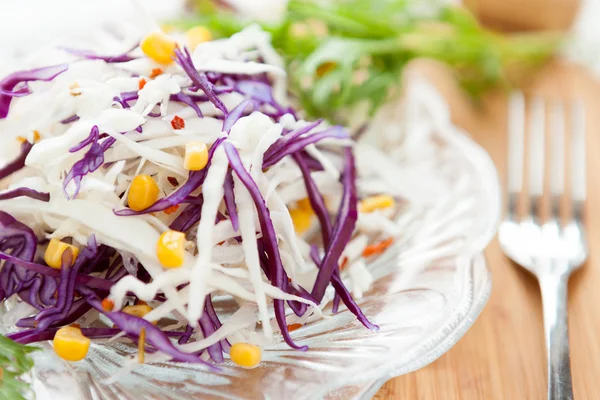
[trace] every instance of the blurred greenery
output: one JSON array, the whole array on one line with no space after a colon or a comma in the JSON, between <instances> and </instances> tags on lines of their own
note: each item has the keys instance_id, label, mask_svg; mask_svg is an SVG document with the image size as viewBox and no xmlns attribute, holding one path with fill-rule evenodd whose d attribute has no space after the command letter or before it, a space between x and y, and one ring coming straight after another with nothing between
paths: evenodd
<instances>
[{"instance_id":1,"label":"blurred greenery","mask_svg":"<svg viewBox=\"0 0 600 400\"><path fill-rule=\"evenodd\" d=\"M27 395L30 391L29 384L22 380L21 376L27 372L32 368L34 363L29 354L40 349L36 347L26 346L16 343L0 334L0 400L25 400Z\"/></svg>"},{"instance_id":2,"label":"blurred greenery","mask_svg":"<svg viewBox=\"0 0 600 400\"><path fill-rule=\"evenodd\" d=\"M290 78L290 89L310 116L327 118L336 122L343 122L351 107L367 100L372 113L388 98L389 91L401 78L401 72L410 60L424 57L438 60L451 67L462 87L475 98L490 87L509 86L508 71L530 70L553 54L559 43L559 36L551 33L535 33L505 36L486 29L464 8L441 5L437 0L290 0L284 18L277 24L260 23L264 29L272 34L274 46L285 60ZM192 5L196 12L194 17L173 23L176 27L185 29L198 25L206 26L218 37L227 37L255 22L244 18L210 0L193 0Z\"/></svg>"}]
</instances>

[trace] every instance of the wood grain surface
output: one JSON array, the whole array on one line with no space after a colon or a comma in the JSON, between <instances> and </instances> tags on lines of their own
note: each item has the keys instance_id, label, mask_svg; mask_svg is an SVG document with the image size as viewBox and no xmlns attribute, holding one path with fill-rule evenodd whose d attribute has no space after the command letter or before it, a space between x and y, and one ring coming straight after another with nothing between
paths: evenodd
<instances>
[{"instance_id":1,"label":"wood grain surface","mask_svg":"<svg viewBox=\"0 0 600 400\"><path fill-rule=\"evenodd\" d=\"M420 370L389 381L374 398L378 400L417 399L469 400L490 399L545 399L547 382L541 299L537 281L522 269L509 261L501 252L498 242L494 240L485 253L493 276L493 290L488 304L475 324L453 349L432 364ZM573 275L569 285L569 323L574 394L576 399L600 399L600 260L598 245L600 241L600 148L600 83L583 68L556 60L540 72L525 89L526 93L543 95L552 98L581 98L587 106L588 198L586 220L591 250L590 258L584 268ZM466 129L480 145L488 151L496 164L502 181L505 175L507 138L507 93L493 93L485 97L482 104L476 107L469 103L439 67L424 61L411 67L430 76L449 100L456 123Z\"/></svg>"}]
</instances>

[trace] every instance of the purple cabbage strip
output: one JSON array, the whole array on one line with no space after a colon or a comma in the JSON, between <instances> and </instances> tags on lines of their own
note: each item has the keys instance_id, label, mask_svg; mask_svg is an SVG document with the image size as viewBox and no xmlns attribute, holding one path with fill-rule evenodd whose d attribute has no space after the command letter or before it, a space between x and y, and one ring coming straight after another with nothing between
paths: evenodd
<instances>
[{"instance_id":1,"label":"purple cabbage strip","mask_svg":"<svg viewBox=\"0 0 600 400\"><path fill-rule=\"evenodd\" d=\"M202 203L200 204L190 204L186 206L185 210L183 210L171 224L169 227L170 229L182 232L186 232L194 225L200 221L201 215Z\"/></svg>"},{"instance_id":2,"label":"purple cabbage strip","mask_svg":"<svg viewBox=\"0 0 600 400\"><path fill-rule=\"evenodd\" d=\"M210 294L206 296L205 305L205 311L210 319L212 323L215 330L218 330L222 325L214 309L211 296ZM223 339L221 342L221 346L223 351L228 352L231 346L227 339Z\"/></svg>"},{"instance_id":3,"label":"purple cabbage strip","mask_svg":"<svg viewBox=\"0 0 600 400\"><path fill-rule=\"evenodd\" d=\"M312 178L307 164L300 154L294 154L294 160L298 165L302 173L310 204L318 218L320 223L324 248L328 248L330 241L330 234L332 230L331 221L326 206L325 201L316 184Z\"/></svg>"},{"instance_id":4,"label":"purple cabbage strip","mask_svg":"<svg viewBox=\"0 0 600 400\"><path fill-rule=\"evenodd\" d=\"M199 321L199 325L205 338L211 336L216 331L211 320L205 310ZM215 362L219 363L223 362L223 350L221 346L221 342L220 341L210 346L208 346L207 350L210 356Z\"/></svg>"},{"instance_id":5,"label":"purple cabbage strip","mask_svg":"<svg viewBox=\"0 0 600 400\"><path fill-rule=\"evenodd\" d=\"M23 87L11 91L9 90L4 90L0 89L0 95L4 96L15 97L23 97L28 95L32 93L28 85L25 83Z\"/></svg>"},{"instance_id":6,"label":"purple cabbage strip","mask_svg":"<svg viewBox=\"0 0 600 400\"><path fill-rule=\"evenodd\" d=\"M234 191L234 184L231 167L229 168L224 182L224 198L226 206L234 231L237 232L239 228L239 222L236 205Z\"/></svg>"},{"instance_id":7,"label":"purple cabbage strip","mask_svg":"<svg viewBox=\"0 0 600 400\"><path fill-rule=\"evenodd\" d=\"M193 327L192 329L191 325L188 325L185 330L184 335L179 338L178 343L180 345L186 344L189 340L190 339L192 334L193 334Z\"/></svg>"},{"instance_id":8,"label":"purple cabbage strip","mask_svg":"<svg viewBox=\"0 0 600 400\"><path fill-rule=\"evenodd\" d=\"M88 137L83 140L78 144L74 146L69 149L69 152L74 153L95 142L100 138L100 134L98 126L94 125L96 126L93 126Z\"/></svg>"},{"instance_id":9,"label":"purple cabbage strip","mask_svg":"<svg viewBox=\"0 0 600 400\"><path fill-rule=\"evenodd\" d=\"M102 60L108 63L119 63L131 61L138 58L127 55L132 51L138 47L138 43L135 46L123 53L118 55L110 56L105 56L99 55L90 50L78 49L62 47L61 49L69 53L82 58L90 60Z\"/></svg>"},{"instance_id":10,"label":"purple cabbage strip","mask_svg":"<svg viewBox=\"0 0 600 400\"><path fill-rule=\"evenodd\" d=\"M308 133L321 124L323 120L319 120L308 124L302 127L289 132L284 131L284 136L271 145L265 154L264 158L266 159L275 155L276 154L281 152L295 140L296 140L301 136ZM319 162L319 167L321 167Z\"/></svg>"},{"instance_id":11,"label":"purple cabbage strip","mask_svg":"<svg viewBox=\"0 0 600 400\"><path fill-rule=\"evenodd\" d=\"M29 188L21 187L15 189L0 193L0 200L6 200L18 197L27 197L44 202L48 202L50 199L49 193L41 192L36 191Z\"/></svg>"},{"instance_id":12,"label":"purple cabbage strip","mask_svg":"<svg viewBox=\"0 0 600 400\"><path fill-rule=\"evenodd\" d=\"M172 206L185 202L189 195L203 184L208 170L210 166L214 153L225 139L226 138L219 138L210 148L208 156L208 164L203 170L190 172L188 180L175 191L168 196L160 199L147 209L138 212L130 209L115 210L114 213L120 216L128 216L146 214L148 213L162 211Z\"/></svg>"},{"instance_id":13,"label":"purple cabbage strip","mask_svg":"<svg viewBox=\"0 0 600 400\"><path fill-rule=\"evenodd\" d=\"M207 74L198 72L193 63L188 49L184 47L184 53L179 48L175 50L176 61L196 86L200 88L206 95L211 103L226 116L227 116L229 112L223 102L216 95L214 86L208 79Z\"/></svg>"},{"instance_id":14,"label":"purple cabbage strip","mask_svg":"<svg viewBox=\"0 0 600 400\"><path fill-rule=\"evenodd\" d=\"M285 272L281 261L276 234L272 221L270 217L270 213L256 183L245 169L236 148L230 142L225 142L224 147L231 166L249 192L256 206L263 236L265 249L268 255L269 264L271 265L269 278L271 283L282 290L286 290L284 280ZM285 341L290 347L303 351L307 350L309 346L299 346L294 343L288 331L285 313L285 306L284 301L275 298L274 303L275 316Z\"/></svg>"},{"instance_id":15,"label":"purple cabbage strip","mask_svg":"<svg viewBox=\"0 0 600 400\"><path fill-rule=\"evenodd\" d=\"M324 131L305 137L298 138L289 142L282 148L278 151L268 151L265 155L265 160L263 164L263 168L267 168L274 165L287 156L302 151L309 145L314 144L324 139L330 138L343 139L351 138L350 137L343 127L335 126Z\"/></svg>"},{"instance_id":16,"label":"purple cabbage strip","mask_svg":"<svg viewBox=\"0 0 600 400\"><path fill-rule=\"evenodd\" d=\"M326 248L326 252L314 286L311 294L320 302L333 275L338 266L339 259L343 250L351 238L354 231L357 215L357 196L355 182L355 172L354 157L350 148L345 149L345 167L342 175L343 195L341 203L338 212L337 218L330 245Z\"/></svg>"},{"instance_id":17,"label":"purple cabbage strip","mask_svg":"<svg viewBox=\"0 0 600 400\"><path fill-rule=\"evenodd\" d=\"M337 314L338 313L340 304L341 298L337 292L334 298L332 308L332 312L333 314Z\"/></svg>"},{"instance_id":18,"label":"purple cabbage strip","mask_svg":"<svg viewBox=\"0 0 600 400\"><path fill-rule=\"evenodd\" d=\"M68 64L57 65L24 71L19 71L9 75L0 81L0 108L0 119L6 118L8 114L11 101L13 96L5 94L8 92L12 92L18 84L33 81L50 81L68 69Z\"/></svg>"},{"instance_id":19,"label":"purple cabbage strip","mask_svg":"<svg viewBox=\"0 0 600 400\"><path fill-rule=\"evenodd\" d=\"M254 100L264 104L265 103L271 105L280 110L280 106L276 103L272 95L272 87L267 83L250 80L244 80L238 81L235 85L235 90L244 95Z\"/></svg>"},{"instance_id":20,"label":"purple cabbage strip","mask_svg":"<svg viewBox=\"0 0 600 400\"><path fill-rule=\"evenodd\" d=\"M182 92L170 96L170 100L180 102L185 104L192 108L196 113L199 118L203 118L203 114L199 107L191 96Z\"/></svg>"},{"instance_id":21,"label":"purple cabbage strip","mask_svg":"<svg viewBox=\"0 0 600 400\"><path fill-rule=\"evenodd\" d=\"M219 369L212 365L203 361L196 355L182 352L175 347L168 338L166 334L150 322L143 319L119 311L107 312L103 309L100 301L94 292L86 288L81 288L82 293L85 295L86 300L91 306L111 320L120 329L129 336L138 338L142 329L145 329L145 338L146 342L158 350L170 356L175 361L204 364L214 371L219 371Z\"/></svg>"},{"instance_id":22,"label":"purple cabbage strip","mask_svg":"<svg viewBox=\"0 0 600 400\"><path fill-rule=\"evenodd\" d=\"M252 112L256 108L253 101L250 99L246 99L237 105L227 116L224 120L223 125L222 131L229 133L234 124L243 116L245 112L249 105L252 105Z\"/></svg>"},{"instance_id":23,"label":"purple cabbage strip","mask_svg":"<svg viewBox=\"0 0 600 400\"><path fill-rule=\"evenodd\" d=\"M0 169L0 180L16 172L21 169L25 166L25 161L27 157L33 146L34 145L26 141L21 145L20 153L18 157Z\"/></svg>"},{"instance_id":24,"label":"purple cabbage strip","mask_svg":"<svg viewBox=\"0 0 600 400\"><path fill-rule=\"evenodd\" d=\"M72 116L67 118L60 121L61 124L69 124L69 123L78 121L80 118L79 116L75 115Z\"/></svg>"},{"instance_id":25,"label":"purple cabbage strip","mask_svg":"<svg viewBox=\"0 0 600 400\"><path fill-rule=\"evenodd\" d=\"M354 314L361 323L367 328L373 331L379 331L379 327L369 321L360 308L356 303L347 289L344 285L340 276L334 275L333 274L331 282L335 290L339 295L341 299L350 312Z\"/></svg>"}]
</instances>

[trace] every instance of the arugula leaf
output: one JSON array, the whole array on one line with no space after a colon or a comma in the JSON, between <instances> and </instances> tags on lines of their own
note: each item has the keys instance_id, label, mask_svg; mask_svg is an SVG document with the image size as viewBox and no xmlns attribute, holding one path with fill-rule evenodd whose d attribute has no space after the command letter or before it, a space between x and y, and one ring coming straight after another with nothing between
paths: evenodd
<instances>
[{"instance_id":1,"label":"arugula leaf","mask_svg":"<svg viewBox=\"0 0 600 400\"><path fill-rule=\"evenodd\" d=\"M388 99L389 89L399 82L403 68L412 59L425 57L439 60L451 67L463 88L476 98L483 91L495 86L508 86L510 71L538 65L554 53L559 43L559 37L552 33L539 33L523 35L503 36L481 27L475 17L463 8L443 5L437 0L331 0L327 1L307 0L290 0L285 18L278 24L261 24L272 36L274 46L286 61L291 90L311 117L324 117L334 122L343 123L356 105L368 100L372 113ZM198 16L174 24L185 29L197 25L204 25L218 37L230 36L255 21L248 20L229 9L218 6L219 0L194 0Z\"/></svg>"},{"instance_id":2,"label":"arugula leaf","mask_svg":"<svg viewBox=\"0 0 600 400\"><path fill-rule=\"evenodd\" d=\"M29 383L22 381L21 376L26 373L33 367L34 363L30 356L32 352L40 350L40 348L18 344L2 335L0 335L0 400L25 400L27 395L30 391Z\"/></svg>"}]
</instances>

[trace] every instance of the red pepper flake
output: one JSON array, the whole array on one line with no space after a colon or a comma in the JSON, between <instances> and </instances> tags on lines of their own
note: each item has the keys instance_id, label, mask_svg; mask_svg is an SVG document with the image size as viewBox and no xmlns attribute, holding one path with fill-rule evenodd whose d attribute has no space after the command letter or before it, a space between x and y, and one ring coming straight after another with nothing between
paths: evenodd
<instances>
[{"instance_id":1,"label":"red pepper flake","mask_svg":"<svg viewBox=\"0 0 600 400\"><path fill-rule=\"evenodd\" d=\"M136 298L134 302L134 305L148 305L147 302L144 301L137 298Z\"/></svg>"},{"instance_id":2,"label":"red pepper flake","mask_svg":"<svg viewBox=\"0 0 600 400\"><path fill-rule=\"evenodd\" d=\"M103 310L107 312L109 312L113 311L114 307L114 302L108 298L106 298L102 300L101 305Z\"/></svg>"},{"instance_id":3,"label":"red pepper flake","mask_svg":"<svg viewBox=\"0 0 600 400\"><path fill-rule=\"evenodd\" d=\"M25 137L21 136L17 136L16 138L18 142L22 144L26 142L28 140Z\"/></svg>"},{"instance_id":4,"label":"red pepper flake","mask_svg":"<svg viewBox=\"0 0 600 400\"><path fill-rule=\"evenodd\" d=\"M153 68L149 77L153 79L154 78L160 75L164 72L162 69L158 68Z\"/></svg>"},{"instance_id":5,"label":"red pepper flake","mask_svg":"<svg viewBox=\"0 0 600 400\"><path fill-rule=\"evenodd\" d=\"M141 78L138 83L138 86L139 90L142 90L145 86L147 82L144 78Z\"/></svg>"},{"instance_id":6,"label":"red pepper flake","mask_svg":"<svg viewBox=\"0 0 600 400\"><path fill-rule=\"evenodd\" d=\"M348 258L347 257L343 257L345 258L343 259L341 264L339 268L340 271L343 271L347 266L348 262Z\"/></svg>"},{"instance_id":7,"label":"red pepper flake","mask_svg":"<svg viewBox=\"0 0 600 400\"><path fill-rule=\"evenodd\" d=\"M172 176L168 176L167 179L170 184L174 186L178 186L179 184L178 180L174 177Z\"/></svg>"},{"instance_id":8,"label":"red pepper flake","mask_svg":"<svg viewBox=\"0 0 600 400\"><path fill-rule=\"evenodd\" d=\"M185 121L180 117L176 115L171 122L172 128L176 130L179 130L185 128Z\"/></svg>"},{"instance_id":9,"label":"red pepper flake","mask_svg":"<svg viewBox=\"0 0 600 400\"><path fill-rule=\"evenodd\" d=\"M4 369L2 368L0 368L0 382L2 382L4 373Z\"/></svg>"},{"instance_id":10,"label":"red pepper flake","mask_svg":"<svg viewBox=\"0 0 600 400\"><path fill-rule=\"evenodd\" d=\"M174 213L179 209L179 205L174 205L165 209L164 212L165 214L170 215Z\"/></svg>"},{"instance_id":11,"label":"red pepper flake","mask_svg":"<svg viewBox=\"0 0 600 400\"><path fill-rule=\"evenodd\" d=\"M40 136L39 131L35 130L33 132L33 139L34 143L38 142L40 140Z\"/></svg>"},{"instance_id":12,"label":"red pepper flake","mask_svg":"<svg viewBox=\"0 0 600 400\"><path fill-rule=\"evenodd\" d=\"M81 329L81 325L77 323L72 323L74 324L70 324L69 326L75 328Z\"/></svg>"},{"instance_id":13,"label":"red pepper flake","mask_svg":"<svg viewBox=\"0 0 600 400\"><path fill-rule=\"evenodd\" d=\"M298 323L294 323L287 326L289 332L295 331L296 330L302 327L302 324Z\"/></svg>"},{"instance_id":14,"label":"red pepper flake","mask_svg":"<svg viewBox=\"0 0 600 400\"><path fill-rule=\"evenodd\" d=\"M366 247L362 253L363 257L368 257L379 254L383 253L385 250L393 244L394 240L393 238L390 238L383 241Z\"/></svg>"}]
</instances>

